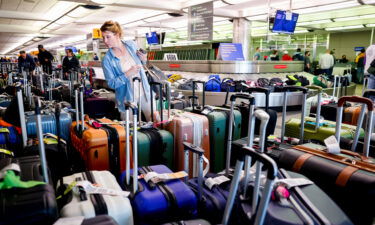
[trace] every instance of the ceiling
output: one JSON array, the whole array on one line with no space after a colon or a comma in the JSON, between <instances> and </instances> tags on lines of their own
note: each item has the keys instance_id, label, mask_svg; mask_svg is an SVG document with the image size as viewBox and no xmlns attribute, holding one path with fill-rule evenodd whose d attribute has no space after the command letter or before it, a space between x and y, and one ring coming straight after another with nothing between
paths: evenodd
<instances>
[{"instance_id":1,"label":"ceiling","mask_svg":"<svg viewBox=\"0 0 375 225\"><path fill-rule=\"evenodd\" d=\"M16 53L20 50L36 50L37 44L44 44L46 48L55 48L67 45L84 45L87 33L91 33L93 28L98 28L107 20L115 20L124 26L125 39L132 38L137 35L144 36L145 32L157 29L163 30L170 34L167 38L186 42L187 30L187 7L209 1L211 0L115 0L110 4L99 4L92 0L0 0L0 54ZM375 4L375 0L291 0L270 0L270 6L267 1L253 0L214 0L214 39L232 38L232 24L229 19L237 17L245 17L252 22L252 35L257 36L263 35L267 32L266 21L269 5L271 13L278 9L289 9L300 14L296 30L300 33L306 32L321 31L331 28L354 26L353 29L372 29L370 27L375 25L375 5L361 5L361 3ZM95 5L98 9L87 9L81 5ZM166 13L179 13L180 17L171 17ZM367 28L362 24L370 24Z\"/></svg>"}]
</instances>

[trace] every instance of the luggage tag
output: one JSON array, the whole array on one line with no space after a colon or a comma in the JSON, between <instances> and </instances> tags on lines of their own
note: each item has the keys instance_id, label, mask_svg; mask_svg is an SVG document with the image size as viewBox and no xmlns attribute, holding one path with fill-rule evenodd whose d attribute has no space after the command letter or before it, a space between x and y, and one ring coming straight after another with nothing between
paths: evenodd
<instances>
[{"instance_id":1,"label":"luggage tag","mask_svg":"<svg viewBox=\"0 0 375 225\"><path fill-rule=\"evenodd\" d=\"M99 184L93 184L90 182L86 180L82 180L84 181L78 181L73 189L73 190L75 193L79 193L79 187L83 188L86 193L89 194L99 194L106 195L119 196L128 197L130 194L130 192L114 190L112 189L102 187L101 188Z\"/></svg>"},{"instance_id":2,"label":"luggage tag","mask_svg":"<svg viewBox=\"0 0 375 225\"><path fill-rule=\"evenodd\" d=\"M336 137L332 135L332 136L329 137L324 140L324 142L327 148L327 152L333 154L339 154L341 151L339 144L337 141Z\"/></svg>"},{"instance_id":3,"label":"luggage tag","mask_svg":"<svg viewBox=\"0 0 375 225\"><path fill-rule=\"evenodd\" d=\"M205 182L206 187L208 187L211 191L212 189L216 184L218 186L222 184L223 183L230 181L230 179L225 176L217 176L219 177L211 178L211 177L206 179Z\"/></svg>"},{"instance_id":4,"label":"luggage tag","mask_svg":"<svg viewBox=\"0 0 375 225\"><path fill-rule=\"evenodd\" d=\"M184 171L178 171L180 172L170 173L166 173L160 174L156 172L148 172L147 174L139 176L142 178L148 183L150 181L156 184L157 183L164 181L178 179L184 178L185 177L189 175Z\"/></svg>"},{"instance_id":5,"label":"luggage tag","mask_svg":"<svg viewBox=\"0 0 375 225\"><path fill-rule=\"evenodd\" d=\"M78 216L74 217L67 217L58 219L53 225L81 225L83 221L86 218L83 216Z\"/></svg>"}]
</instances>

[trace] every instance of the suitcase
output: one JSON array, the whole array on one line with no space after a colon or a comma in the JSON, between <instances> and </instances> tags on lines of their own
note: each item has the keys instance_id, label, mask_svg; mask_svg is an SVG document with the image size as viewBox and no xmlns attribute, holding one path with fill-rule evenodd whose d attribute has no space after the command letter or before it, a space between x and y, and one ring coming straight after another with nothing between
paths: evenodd
<instances>
[{"instance_id":1,"label":"suitcase","mask_svg":"<svg viewBox=\"0 0 375 225\"><path fill-rule=\"evenodd\" d=\"M91 120L91 122L84 119L84 114L83 110L77 110L80 111L80 116L79 121L77 116L76 121L72 123L70 130L71 140L73 148L79 152L88 170L110 170L115 176L119 175L121 171L125 170L125 163L126 159L125 150L125 128L119 124L117 125L111 120L105 118L95 121ZM80 105L83 106L83 89L81 86L80 91ZM99 127L95 127L92 122L103 123L108 123L112 125L109 125L104 124ZM76 98L78 98L77 90L76 92Z\"/></svg>"},{"instance_id":2,"label":"suitcase","mask_svg":"<svg viewBox=\"0 0 375 225\"><path fill-rule=\"evenodd\" d=\"M114 119L113 114L116 106L115 102L109 100L109 99L101 97L89 97L85 99L84 104L84 108L85 112L89 115L90 118L100 118L105 117L109 118Z\"/></svg>"},{"instance_id":3,"label":"suitcase","mask_svg":"<svg viewBox=\"0 0 375 225\"><path fill-rule=\"evenodd\" d=\"M71 191L67 194L63 194L71 183L88 180L90 183L100 185L100 187L117 191L121 191L121 188L116 179L109 171L85 171L87 172L77 173L70 176L64 177L60 180L57 186L57 192L63 196L59 199L60 213L61 217L66 217L83 216L86 218L91 218L100 215L109 215L120 225L133 225L133 214L131 205L129 199L121 195L97 194L88 194L84 188L79 188L79 194Z\"/></svg>"},{"instance_id":4,"label":"suitcase","mask_svg":"<svg viewBox=\"0 0 375 225\"><path fill-rule=\"evenodd\" d=\"M205 157L210 161L210 146L209 125L207 117L205 116L183 111L177 110L172 110L168 106L168 112L163 111L162 117L159 112L154 112L153 118L158 120L163 119L165 113L168 115L167 120L163 121L159 124L161 128L168 131L173 134L174 140L174 157L173 161L175 170L183 170L184 161L183 150L184 152L183 141L193 143L201 147L205 150ZM169 103L170 95L170 88L168 83L167 85L167 97ZM189 172L195 174L196 174L196 167Z\"/></svg>"},{"instance_id":5,"label":"suitcase","mask_svg":"<svg viewBox=\"0 0 375 225\"><path fill-rule=\"evenodd\" d=\"M15 151L21 147L21 140L20 135L17 130L14 126L0 126L0 144L1 148L7 149L10 150Z\"/></svg>"},{"instance_id":6,"label":"suitcase","mask_svg":"<svg viewBox=\"0 0 375 225\"><path fill-rule=\"evenodd\" d=\"M160 224L170 221L193 218L196 214L197 206L197 199L193 191L183 182L179 179L174 179L166 180L156 183L150 180L146 183L144 176L150 172L155 172L159 174L164 173L173 173L170 169L163 165L156 165L138 168L137 158L138 156L138 148L133 148L134 161L133 170L129 170L130 166L128 161L127 164L127 170L123 172L120 179L122 187L125 189L132 190L132 205L133 207L135 220L137 224ZM137 134L137 108L131 103L127 103L125 105L128 112L131 107L133 114L133 133L135 137ZM129 124L130 120L127 120L126 128L127 128L126 132L130 134ZM137 146L137 139L133 137L133 146ZM143 178L138 179L134 179L134 177L138 177L138 173L141 173ZM130 176L133 176L132 183L130 183ZM127 138L127 144L130 145L130 140ZM130 148L126 150L130 152Z\"/></svg>"},{"instance_id":7,"label":"suitcase","mask_svg":"<svg viewBox=\"0 0 375 225\"><path fill-rule=\"evenodd\" d=\"M226 141L228 136L229 120L230 110L226 108L223 108L208 106L205 105L205 91L204 89L202 95L203 101L202 100L203 105L199 107L195 107L195 99L199 98L195 94L195 89L193 89L193 101L192 108L185 108L184 110L192 113L206 116L208 120L209 125L210 141L210 151L211 172L217 172L222 171L225 167L225 151L227 142ZM241 131L242 125L241 114L238 110L234 110L234 121L232 139L235 140L239 139L241 136ZM196 83L201 83L205 86L205 81L193 81L194 87Z\"/></svg>"},{"instance_id":8,"label":"suitcase","mask_svg":"<svg viewBox=\"0 0 375 225\"><path fill-rule=\"evenodd\" d=\"M303 174L313 181L321 188L339 205L355 224L372 224L375 215L372 210L368 206L375 200L375 196L373 190L375 190L375 172L374 159L367 158L368 152L368 144L364 150L364 155L362 156L350 151L345 151L341 150L341 153L337 155L328 153L322 150L327 149L323 146L310 144L297 146L292 149L285 150L281 153L278 161L280 166ZM368 108L373 109L373 103L369 99L358 97L341 97L338 103L339 109L337 115L338 121L341 121L341 115L345 101L361 102L367 104ZM336 126L337 131L335 136L338 142L340 142L340 135L339 137L341 123L337 123ZM365 140L369 140L372 126L367 126Z\"/></svg>"},{"instance_id":9,"label":"suitcase","mask_svg":"<svg viewBox=\"0 0 375 225\"><path fill-rule=\"evenodd\" d=\"M61 218L54 223L53 225L61 225L66 224L72 221L83 221L79 224L82 225L118 225L118 223L117 222L113 220L113 218L107 215L101 215L94 217L85 219L81 217L69 217Z\"/></svg>"},{"instance_id":10,"label":"suitcase","mask_svg":"<svg viewBox=\"0 0 375 225\"><path fill-rule=\"evenodd\" d=\"M39 145L41 157L31 157L15 159L12 159L13 162L17 161L20 165L21 171L14 167L9 169L20 173L22 182L9 179L18 179L14 172L8 169L2 182L6 180L2 186L2 187L7 186L7 188L0 190L0 224L51 224L58 218L57 206L55 198L55 194L52 186L48 184L49 182L48 170L46 164L44 144L42 141ZM24 183L27 181L31 181L27 178L38 180L42 180L46 183L34 182L36 181ZM42 140L42 132L38 132L38 138ZM37 106L36 112L39 113L39 106ZM19 88L19 95L23 91ZM41 124L40 118L37 123ZM6 164L10 162L9 161L4 163Z\"/></svg>"}]
</instances>

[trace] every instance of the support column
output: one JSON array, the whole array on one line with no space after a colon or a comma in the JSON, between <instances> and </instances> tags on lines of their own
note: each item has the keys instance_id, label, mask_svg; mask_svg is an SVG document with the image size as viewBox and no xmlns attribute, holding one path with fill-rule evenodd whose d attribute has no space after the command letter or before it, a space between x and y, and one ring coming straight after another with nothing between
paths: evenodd
<instances>
[{"instance_id":1,"label":"support column","mask_svg":"<svg viewBox=\"0 0 375 225\"><path fill-rule=\"evenodd\" d=\"M235 43L242 43L243 53L245 60L249 60L250 48L249 48L251 40L251 21L249 21L245 18L234 18L233 21L233 37L232 42Z\"/></svg>"}]
</instances>

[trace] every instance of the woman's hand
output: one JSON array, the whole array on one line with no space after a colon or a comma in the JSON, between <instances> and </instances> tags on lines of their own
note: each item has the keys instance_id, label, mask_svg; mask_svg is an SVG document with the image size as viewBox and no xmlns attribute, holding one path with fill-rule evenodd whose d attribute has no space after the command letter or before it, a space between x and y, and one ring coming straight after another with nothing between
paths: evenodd
<instances>
[{"instance_id":1,"label":"woman's hand","mask_svg":"<svg viewBox=\"0 0 375 225\"><path fill-rule=\"evenodd\" d=\"M129 70L125 72L126 76L131 77L129 76L137 75L139 73L141 66L139 65L135 65L133 66L129 69Z\"/></svg>"},{"instance_id":2,"label":"woman's hand","mask_svg":"<svg viewBox=\"0 0 375 225\"><path fill-rule=\"evenodd\" d=\"M147 52L146 54L141 52L141 51L138 50L137 53L138 56L142 62L146 62L147 60Z\"/></svg>"}]
</instances>

